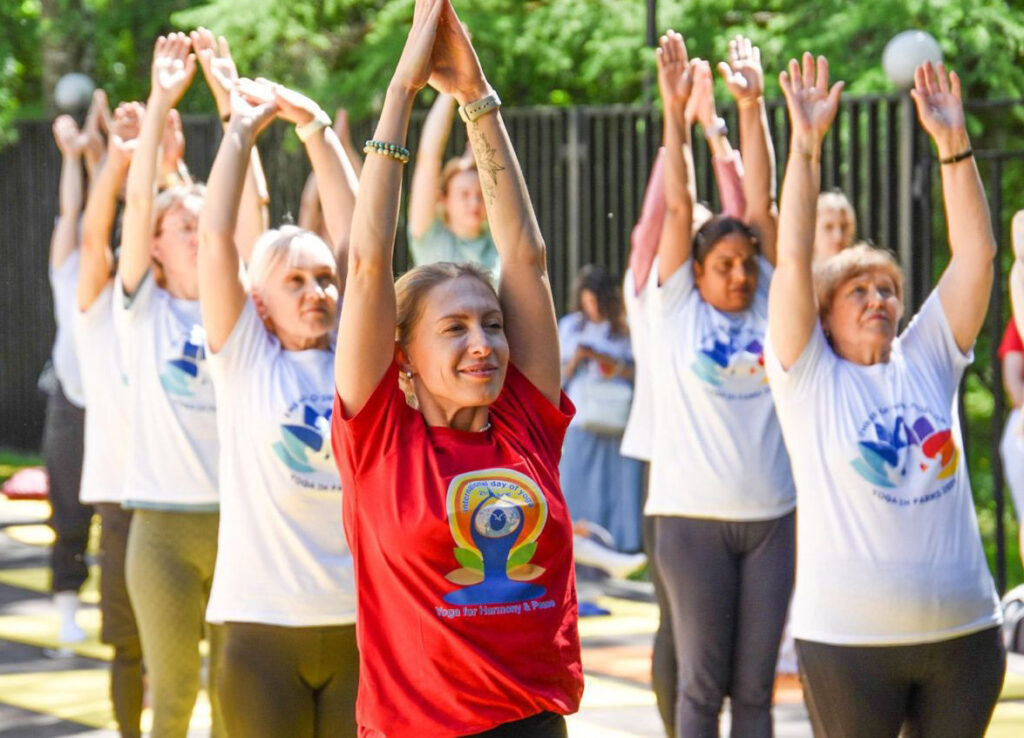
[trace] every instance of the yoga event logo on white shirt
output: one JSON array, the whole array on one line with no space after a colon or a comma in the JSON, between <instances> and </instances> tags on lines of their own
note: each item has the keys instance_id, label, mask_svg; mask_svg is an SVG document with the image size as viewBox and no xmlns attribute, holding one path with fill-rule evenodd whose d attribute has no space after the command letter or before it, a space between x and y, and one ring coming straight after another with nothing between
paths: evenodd
<instances>
[{"instance_id":1,"label":"yoga event logo on white shirt","mask_svg":"<svg viewBox=\"0 0 1024 738\"><path fill-rule=\"evenodd\" d=\"M854 470L872 485L875 497L887 503L899 506L919 505L941 498L955 488L955 473L958 465L959 455L948 420L939 418L926 408L913 404L901 404L872 412L858 431L857 456L850 461ZM926 481L914 481L915 476ZM911 494L900 494L900 489Z\"/></svg>"},{"instance_id":2,"label":"yoga event logo on white shirt","mask_svg":"<svg viewBox=\"0 0 1024 738\"><path fill-rule=\"evenodd\" d=\"M706 333L701 337L691 369L715 393L728 399L752 397L769 392L764 366L763 324L759 321L744 320L733 326L709 325Z\"/></svg>"}]
</instances>

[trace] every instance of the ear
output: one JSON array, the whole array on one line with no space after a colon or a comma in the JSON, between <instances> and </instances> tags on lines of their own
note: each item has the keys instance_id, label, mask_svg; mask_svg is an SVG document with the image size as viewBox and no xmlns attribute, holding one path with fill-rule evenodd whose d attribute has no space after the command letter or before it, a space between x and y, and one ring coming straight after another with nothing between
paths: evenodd
<instances>
[{"instance_id":1,"label":"ear","mask_svg":"<svg viewBox=\"0 0 1024 738\"><path fill-rule=\"evenodd\" d=\"M409 371L415 373L407 352L397 341L395 344L394 354L395 360L399 367L401 374L406 376Z\"/></svg>"},{"instance_id":2,"label":"ear","mask_svg":"<svg viewBox=\"0 0 1024 738\"><path fill-rule=\"evenodd\" d=\"M273 331L273 324L268 311L266 305L257 291L253 288L251 294L255 308L259 317L267 329Z\"/></svg>"},{"instance_id":3,"label":"ear","mask_svg":"<svg viewBox=\"0 0 1024 738\"><path fill-rule=\"evenodd\" d=\"M695 282L699 282L702 278L704 273L704 269L702 264L695 259L693 259L693 269Z\"/></svg>"}]
</instances>

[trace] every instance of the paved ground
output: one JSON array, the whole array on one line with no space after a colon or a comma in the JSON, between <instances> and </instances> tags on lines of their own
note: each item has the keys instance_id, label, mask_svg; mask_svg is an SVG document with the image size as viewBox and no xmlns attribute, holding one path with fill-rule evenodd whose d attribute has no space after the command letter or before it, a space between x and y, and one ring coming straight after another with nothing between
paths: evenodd
<instances>
[{"instance_id":1,"label":"paved ground","mask_svg":"<svg viewBox=\"0 0 1024 738\"><path fill-rule=\"evenodd\" d=\"M78 619L91 638L75 648L75 654L60 658L47 657L45 650L54 648L57 625L46 591L46 552L50 531L38 524L49 513L44 503L6 501L0 496L0 737L5 738L45 738L76 735L85 738L116 738L106 696L108 650L96 641L97 619L95 582L91 577L84 594L87 606ZM587 684L582 710L570 718L570 738L630 738L663 735L649 687L650 644L657 617L656 607L634 591L616 590L617 596L603 596L598 602L612 611L612 616L583 619L581 628ZM1024 657L1015 658L988 738L1024 737ZM798 685L786 682L777 689L775 715L778 738L807 738L810 733ZM210 714L203 694L193 717L191 737L207 736ZM723 717L723 735L727 735L728 714Z\"/></svg>"}]
</instances>

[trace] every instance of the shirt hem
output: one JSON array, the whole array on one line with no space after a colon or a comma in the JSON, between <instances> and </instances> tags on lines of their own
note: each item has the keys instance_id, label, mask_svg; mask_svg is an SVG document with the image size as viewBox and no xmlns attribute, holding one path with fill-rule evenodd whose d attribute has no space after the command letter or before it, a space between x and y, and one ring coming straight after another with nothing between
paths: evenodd
<instances>
[{"instance_id":1,"label":"shirt hem","mask_svg":"<svg viewBox=\"0 0 1024 738\"><path fill-rule=\"evenodd\" d=\"M133 509L176 512L193 512L198 513L219 512L220 506L219 502L179 503L173 503L126 499L122 501L122 506L127 509Z\"/></svg>"},{"instance_id":2,"label":"shirt hem","mask_svg":"<svg viewBox=\"0 0 1024 738\"><path fill-rule=\"evenodd\" d=\"M643 511L644 516L653 517L683 517L724 521L759 522L780 518L792 512L797 508L795 499L793 503L770 510L737 513L703 510L685 510L660 508L656 506L646 506Z\"/></svg>"},{"instance_id":3,"label":"shirt hem","mask_svg":"<svg viewBox=\"0 0 1024 738\"><path fill-rule=\"evenodd\" d=\"M794 639L823 643L840 646L897 646L926 644L939 642L973 634L990 628L999 627L1002 623L1002 617L995 613L983 622L976 621L966 625L925 634L903 634L887 636L872 635L858 636L838 636L833 634L817 632L802 633L797 629L792 630Z\"/></svg>"},{"instance_id":4,"label":"shirt hem","mask_svg":"<svg viewBox=\"0 0 1024 738\"><path fill-rule=\"evenodd\" d=\"M206 622L217 625L228 623L246 623L296 628L309 627L323 627L352 625L356 624L356 615L354 611L350 615L312 616L305 618L285 617L275 614L237 613L209 614L205 617Z\"/></svg>"}]
</instances>

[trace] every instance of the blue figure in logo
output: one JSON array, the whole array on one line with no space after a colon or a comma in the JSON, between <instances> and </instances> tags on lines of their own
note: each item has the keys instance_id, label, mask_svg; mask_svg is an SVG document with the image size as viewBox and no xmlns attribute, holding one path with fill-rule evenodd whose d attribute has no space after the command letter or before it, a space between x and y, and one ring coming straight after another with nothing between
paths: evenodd
<instances>
[{"instance_id":1,"label":"blue figure in logo","mask_svg":"<svg viewBox=\"0 0 1024 738\"><path fill-rule=\"evenodd\" d=\"M332 409L328 408L323 414L308 405L302 405L302 423L286 423L281 426L281 440L273 445L273 449L285 464L294 471L310 473L320 468L333 469L331 462L330 423Z\"/></svg>"},{"instance_id":2,"label":"blue figure in logo","mask_svg":"<svg viewBox=\"0 0 1024 738\"><path fill-rule=\"evenodd\" d=\"M517 505L490 492L488 497L479 503L472 513L472 538L481 555L483 562L483 581L448 594L443 599L450 604L467 605L513 603L542 597L546 591L544 587L527 582L513 580L508 577L506 569L512 549L524 524L523 514Z\"/></svg>"},{"instance_id":3,"label":"blue figure in logo","mask_svg":"<svg viewBox=\"0 0 1024 738\"><path fill-rule=\"evenodd\" d=\"M196 340L191 336L183 344L181 357L166 361L161 376L161 382L166 391L172 394L186 397L194 395L194 384L199 375L200 363L206 359L202 339Z\"/></svg>"}]
</instances>

